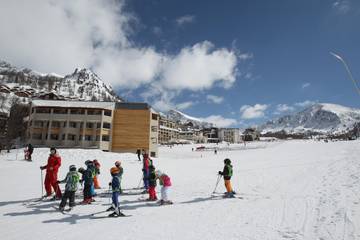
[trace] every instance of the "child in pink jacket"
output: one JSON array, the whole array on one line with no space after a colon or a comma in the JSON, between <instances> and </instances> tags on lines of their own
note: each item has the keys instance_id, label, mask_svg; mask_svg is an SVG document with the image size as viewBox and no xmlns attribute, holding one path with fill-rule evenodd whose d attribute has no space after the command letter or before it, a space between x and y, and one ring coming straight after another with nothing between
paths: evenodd
<instances>
[{"instance_id":1,"label":"child in pink jacket","mask_svg":"<svg viewBox=\"0 0 360 240\"><path fill-rule=\"evenodd\" d=\"M171 183L170 177L158 170L158 171L155 172L156 176L159 180L161 187L161 196L160 205L167 204L173 204L173 202L168 199L168 195L169 189L172 184Z\"/></svg>"}]
</instances>

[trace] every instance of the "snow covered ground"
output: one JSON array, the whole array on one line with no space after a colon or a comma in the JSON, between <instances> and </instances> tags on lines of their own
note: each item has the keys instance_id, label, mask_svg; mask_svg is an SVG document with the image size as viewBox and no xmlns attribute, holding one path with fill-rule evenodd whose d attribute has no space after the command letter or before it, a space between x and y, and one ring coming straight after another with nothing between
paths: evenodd
<instances>
[{"instance_id":1,"label":"snow covered ground","mask_svg":"<svg viewBox=\"0 0 360 240\"><path fill-rule=\"evenodd\" d=\"M360 141L336 142L287 141L283 142L263 142L253 143L243 146L230 145L233 151L219 151L217 155L210 151L197 152L190 149L196 145L189 145L160 148L160 157L153 160L156 167L165 172L172 178L173 185L170 196L175 205L158 206L140 199L146 197L140 194L138 190L130 189L138 186L141 175L141 165L135 154L125 154L107 153L96 150L59 149L63 161L59 176L60 180L64 177L70 164L76 164L78 168L88 159L98 159L102 165L100 179L103 188L98 193L106 192L110 179L109 168L113 165L115 160L121 160L124 168L123 187L130 194L120 196L120 202L123 212L132 216L123 218L98 218L106 214L91 215L109 207L109 197L101 193L93 205L78 205L71 212L64 215L54 209L58 202L35 202L31 200L41 196L41 178L39 166L46 163L48 149L35 149L32 162L27 162L21 159L23 155L21 151L0 155L0 219L1 239L63 239L158 239L241 239L258 240L275 239L314 239L318 240L333 239L360 239ZM211 195L217 179L217 172L223 169L223 158L230 158L234 167L233 187L241 198L229 199ZM216 192L223 193L225 189L221 180Z\"/></svg>"}]
</instances>

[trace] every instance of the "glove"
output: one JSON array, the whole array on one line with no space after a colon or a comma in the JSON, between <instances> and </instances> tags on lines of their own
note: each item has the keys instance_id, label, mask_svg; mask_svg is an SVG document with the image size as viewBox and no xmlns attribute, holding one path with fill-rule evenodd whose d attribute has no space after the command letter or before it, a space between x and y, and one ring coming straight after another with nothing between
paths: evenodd
<instances>
[{"instance_id":1,"label":"glove","mask_svg":"<svg viewBox=\"0 0 360 240\"><path fill-rule=\"evenodd\" d=\"M113 183L109 182L109 186L112 186L112 184Z\"/></svg>"},{"instance_id":2,"label":"glove","mask_svg":"<svg viewBox=\"0 0 360 240\"><path fill-rule=\"evenodd\" d=\"M220 171L217 173L220 175L224 174Z\"/></svg>"},{"instance_id":3,"label":"glove","mask_svg":"<svg viewBox=\"0 0 360 240\"><path fill-rule=\"evenodd\" d=\"M79 183L82 184L83 180L79 180Z\"/></svg>"},{"instance_id":4,"label":"glove","mask_svg":"<svg viewBox=\"0 0 360 240\"><path fill-rule=\"evenodd\" d=\"M40 169L43 170L46 168L44 166L40 166Z\"/></svg>"},{"instance_id":5,"label":"glove","mask_svg":"<svg viewBox=\"0 0 360 240\"><path fill-rule=\"evenodd\" d=\"M57 180L57 184L60 184L62 182L58 181Z\"/></svg>"}]
</instances>

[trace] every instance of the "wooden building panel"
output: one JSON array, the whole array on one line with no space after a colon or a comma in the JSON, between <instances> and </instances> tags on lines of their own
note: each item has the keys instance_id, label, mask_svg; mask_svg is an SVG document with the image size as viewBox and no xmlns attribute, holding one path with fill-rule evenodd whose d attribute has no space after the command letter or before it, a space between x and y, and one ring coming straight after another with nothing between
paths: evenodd
<instances>
[{"instance_id":1,"label":"wooden building panel","mask_svg":"<svg viewBox=\"0 0 360 240\"><path fill-rule=\"evenodd\" d=\"M113 127L112 136L112 151L127 151L131 150L133 151L139 148L149 150L150 118L150 114L149 110L140 110L118 109L114 111Z\"/></svg>"}]
</instances>

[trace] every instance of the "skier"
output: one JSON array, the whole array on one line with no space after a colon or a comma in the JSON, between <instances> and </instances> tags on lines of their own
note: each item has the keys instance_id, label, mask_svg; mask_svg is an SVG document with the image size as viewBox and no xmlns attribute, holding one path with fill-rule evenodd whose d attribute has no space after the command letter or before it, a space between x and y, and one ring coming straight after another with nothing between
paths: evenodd
<instances>
[{"instance_id":1,"label":"skier","mask_svg":"<svg viewBox=\"0 0 360 240\"><path fill-rule=\"evenodd\" d=\"M118 167L115 166L110 169L110 173L112 177L112 181L109 183L109 187L110 185L112 189L112 206L106 210L109 211L114 211L113 213L109 214L109 217L115 217L124 216L124 214L120 212L119 202L118 198L120 193L120 184L118 176L120 171Z\"/></svg>"},{"instance_id":2,"label":"skier","mask_svg":"<svg viewBox=\"0 0 360 240\"><path fill-rule=\"evenodd\" d=\"M115 166L119 169L119 171L117 175L119 182L119 193L122 193L123 192L121 186L123 172L123 168L121 166L121 160L120 162L119 160L115 162Z\"/></svg>"},{"instance_id":3,"label":"skier","mask_svg":"<svg viewBox=\"0 0 360 240\"><path fill-rule=\"evenodd\" d=\"M25 160L32 161L32 158L31 157L34 149L32 145L32 144L29 143L24 151L25 153Z\"/></svg>"},{"instance_id":4,"label":"skier","mask_svg":"<svg viewBox=\"0 0 360 240\"><path fill-rule=\"evenodd\" d=\"M90 204L94 201L92 197L91 191L91 187L93 183L93 176L91 171L88 167L86 170L84 168L80 167L78 171L78 172L82 174L82 177L80 181L82 183L84 183L83 192L83 202L82 200L81 204Z\"/></svg>"},{"instance_id":5,"label":"skier","mask_svg":"<svg viewBox=\"0 0 360 240\"><path fill-rule=\"evenodd\" d=\"M99 174L100 176L100 166L101 166L97 159L93 160L93 161L95 168L95 175L93 180L94 184L94 188L97 189L101 189L101 187L100 187L98 179L99 179L98 176Z\"/></svg>"},{"instance_id":6,"label":"skier","mask_svg":"<svg viewBox=\"0 0 360 240\"><path fill-rule=\"evenodd\" d=\"M70 211L75 205L75 192L77 191L78 187L79 179L79 175L76 170L76 166L74 165L70 165L69 167L69 171L66 176L64 180L58 181L58 183L66 183L65 187L65 191L62 197L61 202L59 206L59 211L64 211L65 205L66 205L67 199L69 199L69 203Z\"/></svg>"},{"instance_id":7,"label":"skier","mask_svg":"<svg viewBox=\"0 0 360 240\"><path fill-rule=\"evenodd\" d=\"M218 174L222 175L224 177L224 181L227 192L226 192L224 197L234 197L235 192L233 190L231 184L231 180L230 182L233 172L233 168L231 164L231 160L227 158L223 160L225 165L223 171L219 171Z\"/></svg>"},{"instance_id":8,"label":"skier","mask_svg":"<svg viewBox=\"0 0 360 240\"><path fill-rule=\"evenodd\" d=\"M155 189L157 184L156 183L157 178L155 172L155 167L152 165L150 165L149 168L149 175L148 179L149 183L149 198L146 200L151 201L155 201L157 200L156 191Z\"/></svg>"},{"instance_id":9,"label":"skier","mask_svg":"<svg viewBox=\"0 0 360 240\"><path fill-rule=\"evenodd\" d=\"M169 200L168 199L168 195L169 189L172 184L171 183L170 177L158 170L155 172L157 179L158 177L161 187L161 196L160 205L169 204L173 204L173 202Z\"/></svg>"},{"instance_id":10,"label":"skier","mask_svg":"<svg viewBox=\"0 0 360 240\"><path fill-rule=\"evenodd\" d=\"M143 179L145 191L144 189L143 193L147 193L149 188L149 172L150 160L148 154L145 152L144 151L143 158L143 170L142 168L143 174Z\"/></svg>"},{"instance_id":11,"label":"skier","mask_svg":"<svg viewBox=\"0 0 360 240\"><path fill-rule=\"evenodd\" d=\"M50 197L52 193L52 188L53 188L56 194L52 200L56 200L61 199L62 193L61 195L61 191L57 182L58 176L57 178L58 170L61 165L61 158L57 153L57 151L53 146L50 150L50 154L47 163L48 164L44 166L40 166L41 171L42 170L46 169L46 174L44 183L46 192L47 193L45 197Z\"/></svg>"},{"instance_id":12,"label":"skier","mask_svg":"<svg viewBox=\"0 0 360 240\"><path fill-rule=\"evenodd\" d=\"M91 173L92 181L90 190L93 197L97 195L96 194L94 187L94 178L96 174L96 171L95 166L93 162L94 161L88 160L87 161L86 159L85 164L87 168Z\"/></svg>"},{"instance_id":13,"label":"skier","mask_svg":"<svg viewBox=\"0 0 360 240\"><path fill-rule=\"evenodd\" d=\"M141 150L139 149L137 149L136 153L138 157L138 160L141 161L141 157L140 159L141 154Z\"/></svg>"}]
</instances>

